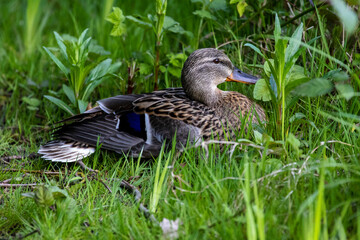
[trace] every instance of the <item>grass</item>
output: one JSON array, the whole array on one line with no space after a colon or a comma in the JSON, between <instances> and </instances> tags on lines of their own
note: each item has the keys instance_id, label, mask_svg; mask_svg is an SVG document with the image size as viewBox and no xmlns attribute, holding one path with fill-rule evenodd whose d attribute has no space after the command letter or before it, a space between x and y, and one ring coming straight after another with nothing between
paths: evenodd
<instances>
[{"instance_id":1,"label":"grass","mask_svg":"<svg viewBox=\"0 0 360 240\"><path fill-rule=\"evenodd\" d=\"M276 48L271 33L275 26L275 15L271 12L277 12L282 25L283 36L290 36L301 22L306 30L303 43L318 37L295 63L303 67L308 78L319 78L331 71L346 66L350 78L346 81L354 90L356 96L347 100L336 90L339 83L334 81L335 89L319 98L300 97L285 113L283 117L285 140L282 155L266 154L266 149L273 148L269 141L257 142L254 130L239 133L238 139L248 139L266 148L262 150L240 144L236 146L231 156L227 151L219 152L215 146L209 144L208 149L190 146L173 162L175 151L163 152L161 158L147 161L100 151L84 161L89 167L99 170L98 179L103 179L111 189L110 194L100 181L86 179L87 172L83 172L77 164L55 164L39 159L26 158L0 161L0 183L19 184L36 183L48 187L36 201L21 194L40 191L29 187L0 188L0 239L18 239L30 234L27 239L158 239L163 236L162 229L144 216L133 196L120 187L120 182L105 179L125 179L139 189L142 194L140 202L150 209L158 221L181 219L178 233L181 239L354 239L360 239L360 162L359 113L360 33L359 28L351 37L343 34L341 24L328 5L321 5L315 10L308 1L298 1L290 6L284 1L267 1L265 5L249 1L243 18L239 18L235 5L227 4L225 9L216 0L210 5L189 1L168 1L166 15L171 17L194 36L169 32L164 36L160 50L160 67L159 88L180 86L180 79L170 72L177 69L170 61L169 54L190 53L196 48L222 46L234 63L245 71L264 76L263 67L264 59L250 48L244 46L245 41L254 44L269 58L276 57L271 53ZM152 29L146 30L125 19L127 34L120 39L109 36L113 25L104 20L112 5L120 7L125 15L156 15L155 1L146 5L139 1L107 1L104 5L90 0L76 1L46 1L42 0L29 7L26 1L1 1L0 9L0 156L27 155L38 150L39 145L50 139L49 130L53 123L70 116L43 97L50 94L67 101L62 91L63 75L41 47L56 47L53 31L78 37L84 29L89 28L89 35L108 51L113 62L123 62L121 68L94 90L89 100L93 105L96 100L127 92L127 61L136 64L140 70L135 72L133 93L153 91L153 76L146 72L146 64L152 64L147 56L155 56L155 37ZM266 110L270 123L261 132L280 140L275 121L274 106L268 102L259 102ZM239 91L252 98L253 87L227 83L222 89ZM211 15L194 15L195 10L206 10ZM314 9L294 21L290 20L308 9ZM89 56L90 61L97 60Z\"/></svg>"}]
</instances>

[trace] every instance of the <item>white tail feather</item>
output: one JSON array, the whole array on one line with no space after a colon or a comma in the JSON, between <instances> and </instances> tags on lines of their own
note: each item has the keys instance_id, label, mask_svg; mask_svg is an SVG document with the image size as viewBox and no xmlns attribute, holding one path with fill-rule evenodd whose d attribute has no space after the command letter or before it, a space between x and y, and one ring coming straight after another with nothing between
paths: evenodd
<instances>
[{"instance_id":1,"label":"white tail feather","mask_svg":"<svg viewBox=\"0 0 360 240\"><path fill-rule=\"evenodd\" d=\"M43 155L42 158L55 162L74 162L82 159L89 156L93 153L95 152L95 148L87 146L88 145L82 144L77 144L74 142L67 142L63 141L59 140L61 141L54 141L50 142L43 146L41 146L38 152L39 154Z\"/></svg>"}]
</instances>

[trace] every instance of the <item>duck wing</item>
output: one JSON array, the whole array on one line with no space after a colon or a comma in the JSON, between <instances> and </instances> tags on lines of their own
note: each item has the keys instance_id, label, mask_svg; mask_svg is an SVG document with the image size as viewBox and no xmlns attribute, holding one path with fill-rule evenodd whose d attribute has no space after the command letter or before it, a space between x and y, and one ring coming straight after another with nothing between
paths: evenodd
<instances>
[{"instance_id":1,"label":"duck wing","mask_svg":"<svg viewBox=\"0 0 360 240\"><path fill-rule=\"evenodd\" d=\"M39 153L43 155L43 158L54 161L69 162L79 160L90 155L94 152L97 145L100 145L102 149L110 150L120 153L129 153L134 156L138 156L141 153L143 157L147 158L158 155L164 140L171 140L177 130L181 139L186 139L190 131L195 137L199 136L199 129L191 124L195 123L195 120L190 120L191 116L186 116L186 110L196 106L191 104L191 100L187 99L185 94L182 88L173 88L153 92L149 94L133 95L121 95L105 99L98 101L99 106L89 110L82 114L77 115L61 121L62 125L54 129L53 136L56 139L40 147Z\"/></svg>"}]
</instances>

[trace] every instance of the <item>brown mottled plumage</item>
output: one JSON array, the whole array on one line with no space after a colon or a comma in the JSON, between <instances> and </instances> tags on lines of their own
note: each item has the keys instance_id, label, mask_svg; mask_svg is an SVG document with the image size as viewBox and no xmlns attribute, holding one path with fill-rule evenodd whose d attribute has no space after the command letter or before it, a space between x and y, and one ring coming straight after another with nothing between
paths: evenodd
<instances>
[{"instance_id":1,"label":"brown mottled plumage","mask_svg":"<svg viewBox=\"0 0 360 240\"><path fill-rule=\"evenodd\" d=\"M241 126L242 118L248 116L248 122L257 123L266 119L264 110L245 96L237 92L223 91L217 88L218 84L228 81L255 83L257 78L242 72L234 66L226 55L221 51L209 48L210 49L200 49L192 53L184 64L182 72L182 82L183 88L172 88L153 92L148 94L132 95L120 95L98 101L99 106L79 115L64 120L65 124L57 129L54 133L55 140L41 146L39 152L46 159L54 161L69 162L79 160L93 153L96 145L101 143L101 148L121 153L129 153L134 156L141 155L145 157L157 156L164 141L170 143L176 134L177 147L180 151L188 140L196 144L215 136L221 140L234 138L235 132L246 126Z\"/></svg>"}]
</instances>

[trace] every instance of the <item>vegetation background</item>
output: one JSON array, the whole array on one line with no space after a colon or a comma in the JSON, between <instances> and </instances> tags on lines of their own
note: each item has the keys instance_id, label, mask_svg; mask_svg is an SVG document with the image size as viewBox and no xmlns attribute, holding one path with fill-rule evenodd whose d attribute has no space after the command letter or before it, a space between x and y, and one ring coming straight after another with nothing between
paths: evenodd
<instances>
[{"instance_id":1,"label":"vegetation background","mask_svg":"<svg viewBox=\"0 0 360 240\"><path fill-rule=\"evenodd\" d=\"M32 238L57 239L152 239L177 237L187 239L360 239L360 166L359 121L360 57L359 0L308 1L304 0L288 1L205 0L153 1L107 0L101 1L16 0L0 2L0 195L0 239ZM41 144L49 140L53 123L94 106L96 100L120 94L145 92L180 85L180 73L183 62L193 50L205 47L218 47L226 52L235 65L245 71L263 77L262 83L252 87L228 83L220 88L239 91L257 100L267 111L269 122L266 126L239 133L239 141L227 143L228 151L220 152L210 144L197 148L189 147L178 158L174 158L174 151L166 152L156 159L147 161L99 151L84 161L90 167L100 171L95 178L75 164L55 164L32 156ZM179 228L172 236L138 209L140 203L147 207L158 221L173 220L172 225ZM125 179L142 192L141 201L135 201L132 195L122 188L116 179Z\"/></svg>"}]
</instances>

